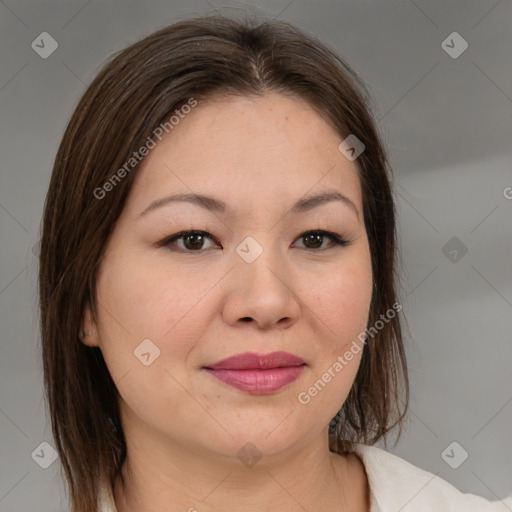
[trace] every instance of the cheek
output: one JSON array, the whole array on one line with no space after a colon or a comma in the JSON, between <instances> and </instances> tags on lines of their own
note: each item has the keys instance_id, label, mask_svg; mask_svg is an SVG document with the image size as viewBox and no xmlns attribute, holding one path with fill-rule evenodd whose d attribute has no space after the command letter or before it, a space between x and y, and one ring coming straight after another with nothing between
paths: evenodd
<instances>
[{"instance_id":1,"label":"cheek","mask_svg":"<svg viewBox=\"0 0 512 512\"><path fill-rule=\"evenodd\" d=\"M325 319L325 323L330 329L330 333L337 341L338 348L348 340L356 336L365 329L368 318L372 291L372 283L371 266L364 264L349 265L330 275L324 282L321 292L317 294L317 303L320 309L321 318Z\"/></svg>"},{"instance_id":2,"label":"cheek","mask_svg":"<svg viewBox=\"0 0 512 512\"><path fill-rule=\"evenodd\" d=\"M118 263L112 264L116 259L113 253L111 258L102 268L98 276L99 326L101 349L114 381L122 377L130 371L132 376L139 375L141 379L155 379L155 369L172 366L174 372L181 374L186 372L187 358L210 324L210 318L213 313L208 300L202 300L221 278L222 273L210 272L206 273L177 271L161 263L153 264L124 256L117 259ZM145 342L158 356L151 365L151 372L142 373L147 369L135 355L148 338L156 348Z\"/></svg>"},{"instance_id":3,"label":"cheek","mask_svg":"<svg viewBox=\"0 0 512 512\"><path fill-rule=\"evenodd\" d=\"M317 352L311 374L304 389L303 403L312 400L308 407L327 421L334 416L346 398L355 379L363 351L364 331L367 325L373 285L370 258L362 251L354 255L330 275L328 279L323 279L323 287L321 293L315 294L317 310L315 312L321 320L315 328L315 332L324 332L325 336L317 340Z\"/></svg>"},{"instance_id":4,"label":"cheek","mask_svg":"<svg viewBox=\"0 0 512 512\"><path fill-rule=\"evenodd\" d=\"M109 307L111 318L106 317L107 324L114 320L123 324L134 337L146 337L160 339L169 335L186 319L193 314L194 307L200 298L206 295L208 291L218 278L213 275L203 275L199 273L184 272L161 263L155 264L136 257L130 259L123 257L118 265L106 264L98 281L98 293Z\"/></svg>"},{"instance_id":5,"label":"cheek","mask_svg":"<svg viewBox=\"0 0 512 512\"><path fill-rule=\"evenodd\" d=\"M185 382L187 356L200 336L205 322L199 323L199 308L194 306L212 285L209 278L201 281L198 276L187 276L196 281L195 286L182 273L176 272L140 261L124 257L118 259L118 264L106 263L98 277L97 289L99 306L99 323L100 347L110 373L123 400L142 417L155 413L164 402L170 406L186 398L179 382ZM149 365L144 364L144 356L149 353L146 361Z\"/></svg>"},{"instance_id":6,"label":"cheek","mask_svg":"<svg viewBox=\"0 0 512 512\"><path fill-rule=\"evenodd\" d=\"M312 417L321 418L327 423L336 414L348 395L356 376L364 348L362 340L367 325L373 285L370 262L360 258L352 266L348 264L324 281L322 292L315 294L316 306L315 314L320 320L313 331L326 333L317 340L315 358L310 374L298 396L299 408L305 415L307 410Z\"/></svg>"}]
</instances>

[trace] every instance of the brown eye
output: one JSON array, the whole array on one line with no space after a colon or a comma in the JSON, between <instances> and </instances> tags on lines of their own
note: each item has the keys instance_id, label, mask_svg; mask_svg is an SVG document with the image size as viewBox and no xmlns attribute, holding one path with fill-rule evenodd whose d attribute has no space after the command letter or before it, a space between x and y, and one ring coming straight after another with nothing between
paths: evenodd
<instances>
[{"instance_id":1,"label":"brown eye","mask_svg":"<svg viewBox=\"0 0 512 512\"><path fill-rule=\"evenodd\" d=\"M160 244L163 246L174 246L186 252L203 252L204 249L208 249L212 247L205 247L205 243L208 241L212 241L212 236L206 232L198 231L185 231L172 236ZM176 243L180 241L183 243Z\"/></svg>"},{"instance_id":2,"label":"brown eye","mask_svg":"<svg viewBox=\"0 0 512 512\"><path fill-rule=\"evenodd\" d=\"M185 252L203 252L208 249L214 248L214 245L204 245L208 242L213 243L213 236L206 232L189 230L191 231L184 231L174 235L160 243L160 245L168 247L172 250L176 249ZM301 248L315 251L328 249L334 246L345 246L349 244L349 241L334 233L322 230L308 231L299 236L297 240L302 239L304 244ZM328 245L323 243L327 240L331 241Z\"/></svg>"},{"instance_id":3,"label":"brown eye","mask_svg":"<svg viewBox=\"0 0 512 512\"><path fill-rule=\"evenodd\" d=\"M334 233L329 232L322 230L315 231L311 231L304 233L297 238L299 239L303 239L304 247L302 248L315 250L316 249L327 249L337 245L342 246L348 245L349 241L344 239L338 235ZM327 238L332 242L326 246L322 247L322 246Z\"/></svg>"},{"instance_id":4,"label":"brown eye","mask_svg":"<svg viewBox=\"0 0 512 512\"><path fill-rule=\"evenodd\" d=\"M308 248L313 248L315 249L321 247L323 243L323 238L325 237L321 234L313 233L312 234L308 234L303 236L304 241L304 245Z\"/></svg>"},{"instance_id":5,"label":"brown eye","mask_svg":"<svg viewBox=\"0 0 512 512\"><path fill-rule=\"evenodd\" d=\"M204 236L201 234L192 233L194 234L185 235L183 238L183 243L185 247L186 248L192 250L197 250L201 249L204 243Z\"/></svg>"}]
</instances>

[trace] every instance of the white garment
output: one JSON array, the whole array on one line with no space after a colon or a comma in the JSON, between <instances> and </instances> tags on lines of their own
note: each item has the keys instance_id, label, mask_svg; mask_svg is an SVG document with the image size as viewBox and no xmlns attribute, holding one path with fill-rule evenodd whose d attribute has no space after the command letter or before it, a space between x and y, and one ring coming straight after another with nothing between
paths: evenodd
<instances>
[{"instance_id":1,"label":"white garment","mask_svg":"<svg viewBox=\"0 0 512 512\"><path fill-rule=\"evenodd\" d=\"M364 464L370 488L370 512L512 512L512 495L500 501L490 501L474 494L463 493L444 480L429 472L425 471L390 453L376 447L355 443L354 450ZM98 506L98 512L117 512L110 487L105 485L99 497Z\"/></svg>"}]
</instances>

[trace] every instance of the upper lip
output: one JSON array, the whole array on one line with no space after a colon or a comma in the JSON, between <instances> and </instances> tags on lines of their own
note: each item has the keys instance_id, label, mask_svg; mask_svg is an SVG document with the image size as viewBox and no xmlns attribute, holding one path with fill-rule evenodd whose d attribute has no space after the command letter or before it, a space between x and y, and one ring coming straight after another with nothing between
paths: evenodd
<instances>
[{"instance_id":1,"label":"upper lip","mask_svg":"<svg viewBox=\"0 0 512 512\"><path fill-rule=\"evenodd\" d=\"M205 366L205 368L217 370L223 369L238 370L265 369L300 366L306 363L302 358L286 352L279 351L265 354L251 353L244 353L232 356L212 364Z\"/></svg>"}]
</instances>

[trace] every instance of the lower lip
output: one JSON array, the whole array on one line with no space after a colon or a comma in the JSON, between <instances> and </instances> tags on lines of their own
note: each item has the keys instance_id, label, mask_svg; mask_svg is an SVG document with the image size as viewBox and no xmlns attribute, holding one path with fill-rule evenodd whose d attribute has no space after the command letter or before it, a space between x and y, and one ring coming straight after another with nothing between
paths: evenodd
<instances>
[{"instance_id":1,"label":"lower lip","mask_svg":"<svg viewBox=\"0 0 512 512\"><path fill-rule=\"evenodd\" d=\"M205 369L209 374L229 385L243 391L253 394L260 395L273 393L281 389L298 378L304 369L305 365L290 367L284 367L268 369L235 370L225 369L220 369L216 370L210 369Z\"/></svg>"}]
</instances>

